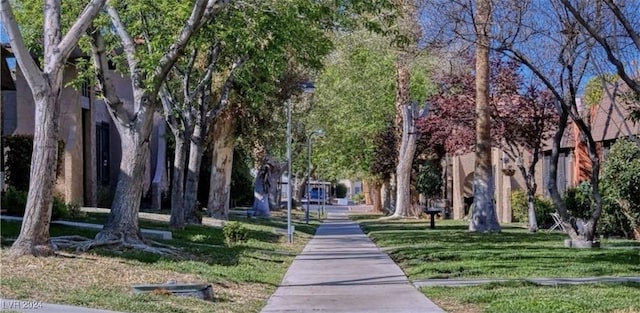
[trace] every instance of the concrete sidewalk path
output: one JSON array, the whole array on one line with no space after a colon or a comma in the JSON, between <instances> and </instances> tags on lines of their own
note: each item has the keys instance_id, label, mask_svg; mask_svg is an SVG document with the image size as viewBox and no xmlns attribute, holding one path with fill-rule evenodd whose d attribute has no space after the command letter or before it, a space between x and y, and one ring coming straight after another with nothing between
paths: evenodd
<instances>
[{"instance_id":1,"label":"concrete sidewalk path","mask_svg":"<svg viewBox=\"0 0 640 313\"><path fill-rule=\"evenodd\" d=\"M493 283L516 282L527 282L545 286L566 285L591 284L598 283L640 283L640 276L623 276L621 277L605 276L603 277L577 277L573 278L569 277L563 278L535 278L513 279L493 279L489 278L485 279L481 278L477 279L431 279L417 280L412 283L417 287L442 287L473 286Z\"/></svg>"},{"instance_id":2,"label":"concrete sidewalk path","mask_svg":"<svg viewBox=\"0 0 640 313\"><path fill-rule=\"evenodd\" d=\"M445 312L429 300L412 285L399 267L364 234L357 223L350 221L345 214L329 213L329 218L318 228L314 237L294 260L280 285L261 312L387 312L392 313Z\"/></svg>"}]
</instances>

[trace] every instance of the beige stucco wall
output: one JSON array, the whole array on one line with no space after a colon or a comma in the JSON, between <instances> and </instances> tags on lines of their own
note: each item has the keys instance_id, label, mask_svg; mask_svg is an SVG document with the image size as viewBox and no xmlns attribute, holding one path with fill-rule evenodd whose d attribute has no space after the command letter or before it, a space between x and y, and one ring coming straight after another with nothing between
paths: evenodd
<instances>
[{"instance_id":1,"label":"beige stucco wall","mask_svg":"<svg viewBox=\"0 0 640 313\"><path fill-rule=\"evenodd\" d=\"M155 113L153 120L154 128L151 135L150 142L150 157L147 161L147 165L143 179L143 185L145 196L148 192L152 192L152 182L155 177L158 181L157 188L153 188L154 194L151 196L157 201L160 193L168 190L168 182L166 164L166 145L163 139L168 129L160 126L166 124L166 122L161 114ZM120 173L121 151L122 151L120 138L116 127L112 120L107 107L103 100L96 100L96 121L101 122L108 122L110 125L110 166L111 176L110 180L112 185L116 184ZM113 71L106 72L115 87L117 94L123 102L128 113L133 115L133 91L129 77L125 76ZM160 207L153 207L157 209Z\"/></svg>"},{"instance_id":2,"label":"beige stucco wall","mask_svg":"<svg viewBox=\"0 0 640 313\"><path fill-rule=\"evenodd\" d=\"M94 123L93 116L90 109L84 112L84 126L83 122L83 112L80 93L71 87L66 87L61 91L60 102L59 138L65 143L61 157L61 167L55 187L55 191L64 197L65 201L85 205L85 197L88 203L95 202L95 151L92 147L95 135L92 131ZM33 135L34 129L35 106L29 86L18 66L16 70L16 81L15 114L16 126L12 134ZM76 72L73 65L68 65L64 73L63 81L65 85L76 77ZM83 99L91 103L92 99Z\"/></svg>"},{"instance_id":3,"label":"beige stucco wall","mask_svg":"<svg viewBox=\"0 0 640 313\"><path fill-rule=\"evenodd\" d=\"M509 160L505 163L505 154L499 149L494 148L492 151L492 162L494 170L494 184L495 192L494 196L496 207L496 211L498 218L501 223L507 223L512 221L512 211L510 201L511 194L513 191L525 188L524 178L517 168L514 160ZM475 153L468 153L463 155L450 157L452 172L448 178L451 182L451 199L453 215L453 219L461 219L465 217L464 201L464 197L473 197L473 184L475 164ZM542 193L542 165L539 161L536 167L536 179L538 186L538 193ZM508 167L516 169L515 175L511 176L504 175L503 170ZM524 159L526 165L531 159L531 154L525 154Z\"/></svg>"}]
</instances>

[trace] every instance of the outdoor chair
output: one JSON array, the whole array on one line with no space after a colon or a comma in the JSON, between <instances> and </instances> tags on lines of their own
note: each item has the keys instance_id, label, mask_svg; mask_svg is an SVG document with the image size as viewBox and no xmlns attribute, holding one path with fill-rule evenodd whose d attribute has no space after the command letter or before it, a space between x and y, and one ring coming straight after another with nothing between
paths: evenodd
<instances>
[{"instance_id":1,"label":"outdoor chair","mask_svg":"<svg viewBox=\"0 0 640 313\"><path fill-rule=\"evenodd\" d=\"M554 213L550 213L554 221L554 225L552 227L548 229L548 231L552 231L556 229L560 229L564 232L566 232L565 228L558 213L556 212L552 212Z\"/></svg>"}]
</instances>

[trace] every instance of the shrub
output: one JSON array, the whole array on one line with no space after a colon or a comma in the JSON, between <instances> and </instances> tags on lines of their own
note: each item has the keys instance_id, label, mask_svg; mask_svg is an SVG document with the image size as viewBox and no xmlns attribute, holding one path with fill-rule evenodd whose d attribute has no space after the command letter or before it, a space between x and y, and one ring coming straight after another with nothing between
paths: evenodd
<instances>
[{"instance_id":1,"label":"shrub","mask_svg":"<svg viewBox=\"0 0 640 313\"><path fill-rule=\"evenodd\" d=\"M623 234L628 237L631 237L631 233L635 232L635 237L640 240L640 147L634 143L626 139L622 139L617 141L611 148L604 166L601 181L603 200L603 213L599 225L605 234Z\"/></svg>"},{"instance_id":2,"label":"shrub","mask_svg":"<svg viewBox=\"0 0 640 313\"><path fill-rule=\"evenodd\" d=\"M572 217L576 218L587 219L590 217L592 209L591 206L592 202L591 197L591 187L590 183L586 182L582 182L576 187L572 187L567 190L563 197L564 204Z\"/></svg>"},{"instance_id":3,"label":"shrub","mask_svg":"<svg viewBox=\"0 0 640 313\"><path fill-rule=\"evenodd\" d=\"M2 194L2 208L6 209L6 214L14 216L23 216L25 210L27 199L27 191L19 190L13 187L8 187L6 191Z\"/></svg>"},{"instance_id":4,"label":"shrub","mask_svg":"<svg viewBox=\"0 0 640 313\"><path fill-rule=\"evenodd\" d=\"M86 212L81 211L81 207L78 203L72 202L67 204L67 213L69 217L74 218L82 218L87 216Z\"/></svg>"},{"instance_id":5,"label":"shrub","mask_svg":"<svg viewBox=\"0 0 640 313\"><path fill-rule=\"evenodd\" d=\"M6 177L6 181L8 185L24 191L28 190L29 184L29 177L33 146L33 135L13 135L2 137L3 145L7 150L6 155L5 169ZM64 141L58 141L58 152L57 173L61 172L63 161Z\"/></svg>"},{"instance_id":6,"label":"shrub","mask_svg":"<svg viewBox=\"0 0 640 313\"><path fill-rule=\"evenodd\" d=\"M360 203L365 200L364 194L360 193L359 193L352 196L352 201L355 203Z\"/></svg>"},{"instance_id":7,"label":"shrub","mask_svg":"<svg viewBox=\"0 0 640 313\"><path fill-rule=\"evenodd\" d=\"M223 229L223 233L225 238L225 242L229 245L232 245L238 243L246 242L248 239L248 229L239 222L233 221L234 222L229 222L224 225Z\"/></svg>"},{"instance_id":8,"label":"shrub","mask_svg":"<svg viewBox=\"0 0 640 313\"><path fill-rule=\"evenodd\" d=\"M347 186L346 185L342 183L338 183L335 187L335 194L337 198L344 198L347 196L348 190Z\"/></svg>"},{"instance_id":9,"label":"shrub","mask_svg":"<svg viewBox=\"0 0 640 313\"><path fill-rule=\"evenodd\" d=\"M9 187L4 193L2 197L2 207L6 209L8 215L23 217L24 216L27 200L28 192ZM51 220L56 220L67 215L68 209L62 197L56 194L53 199L52 212Z\"/></svg>"},{"instance_id":10,"label":"shrub","mask_svg":"<svg viewBox=\"0 0 640 313\"><path fill-rule=\"evenodd\" d=\"M440 166L431 162L426 162L423 166L417 175L416 184L416 190L424 195L429 198L436 196L438 196L441 192L443 182L442 179L442 171Z\"/></svg>"},{"instance_id":11,"label":"shrub","mask_svg":"<svg viewBox=\"0 0 640 313\"><path fill-rule=\"evenodd\" d=\"M15 135L13 136L6 136L2 138L3 142L3 146L7 148L5 168L6 174L6 181L8 185L22 191L28 190L29 184L29 176L33 142L33 136L23 135Z\"/></svg>"},{"instance_id":12,"label":"shrub","mask_svg":"<svg viewBox=\"0 0 640 313\"><path fill-rule=\"evenodd\" d=\"M58 195L54 195L53 199L52 212L51 220L57 220L63 217L68 216L68 209L66 204L62 196Z\"/></svg>"},{"instance_id":13,"label":"shrub","mask_svg":"<svg viewBox=\"0 0 640 313\"><path fill-rule=\"evenodd\" d=\"M551 200L543 198L536 194L534 201L534 204L537 222L539 227L544 228L553 224L553 220L550 214L555 212L555 208ZM526 190L516 190L511 193L511 203L513 218L514 222L521 222L525 223L528 222L528 207Z\"/></svg>"}]
</instances>

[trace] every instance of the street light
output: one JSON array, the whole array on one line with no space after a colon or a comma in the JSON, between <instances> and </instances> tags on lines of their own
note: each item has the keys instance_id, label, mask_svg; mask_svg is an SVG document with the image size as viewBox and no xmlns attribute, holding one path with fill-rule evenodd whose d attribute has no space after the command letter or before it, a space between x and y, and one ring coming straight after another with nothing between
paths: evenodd
<instances>
[{"instance_id":1,"label":"street light","mask_svg":"<svg viewBox=\"0 0 640 313\"><path fill-rule=\"evenodd\" d=\"M316 134L320 136L324 135L324 131L320 129L321 130L316 130L310 133L307 137L308 162L307 181L307 208L305 212L305 223L307 224L309 223L310 201L311 201L310 194L310 189L311 191L310 184L311 162L311 140L312 136ZM317 195L320 196L320 193Z\"/></svg>"},{"instance_id":2,"label":"street light","mask_svg":"<svg viewBox=\"0 0 640 313\"><path fill-rule=\"evenodd\" d=\"M293 243L293 232L291 222L292 197L291 192L291 173L292 169L291 152L291 102L289 98L286 102L287 116L287 142L286 147L287 169L287 233L288 243Z\"/></svg>"},{"instance_id":3,"label":"street light","mask_svg":"<svg viewBox=\"0 0 640 313\"><path fill-rule=\"evenodd\" d=\"M287 233L288 243L293 243L293 233L294 233L291 221L292 199L292 182L291 177L292 169L291 146L291 101L289 98L286 102L287 126L286 134L287 140L286 147L287 169ZM314 88L313 82L307 82L300 85L305 93L309 93L313 92Z\"/></svg>"}]
</instances>

